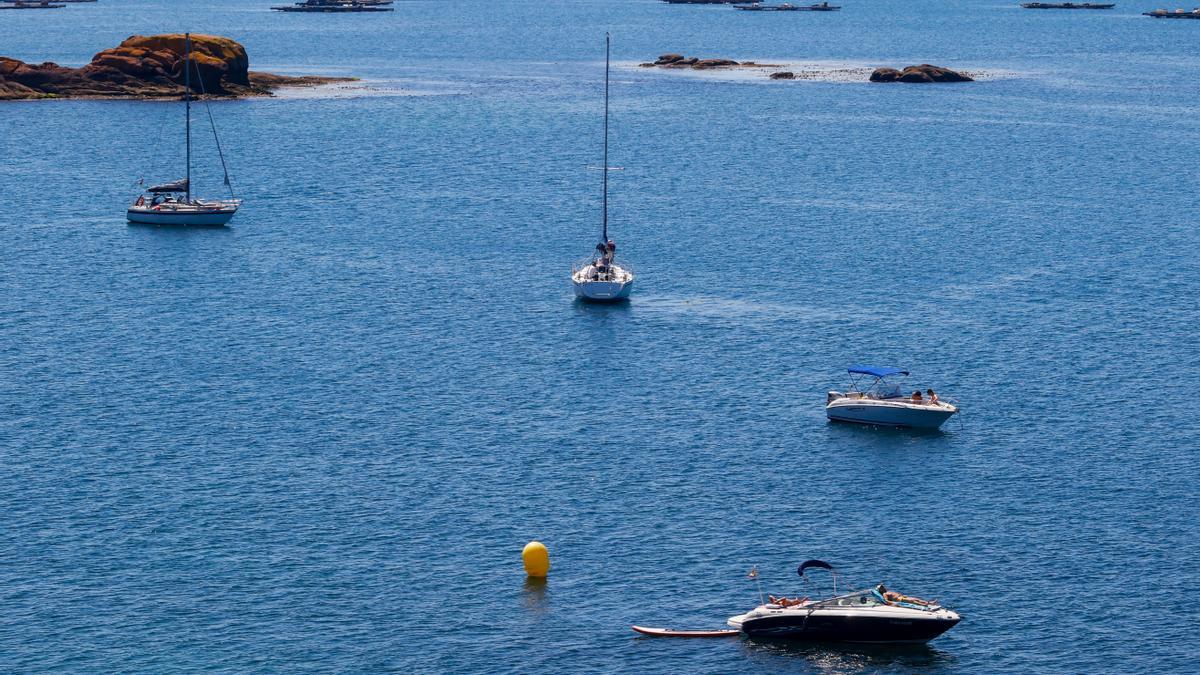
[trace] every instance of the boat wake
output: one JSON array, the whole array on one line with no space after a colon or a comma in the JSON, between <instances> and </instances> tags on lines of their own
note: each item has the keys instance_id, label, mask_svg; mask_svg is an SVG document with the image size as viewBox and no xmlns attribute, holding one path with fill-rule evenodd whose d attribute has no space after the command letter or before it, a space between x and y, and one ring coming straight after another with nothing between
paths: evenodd
<instances>
[{"instance_id":1,"label":"boat wake","mask_svg":"<svg viewBox=\"0 0 1200 675\"><path fill-rule=\"evenodd\" d=\"M338 82L308 87L285 87L274 91L274 98L294 100L299 99L341 99L375 97L413 97L462 95L467 92L449 82L431 81L364 80L358 80L350 82Z\"/></svg>"}]
</instances>

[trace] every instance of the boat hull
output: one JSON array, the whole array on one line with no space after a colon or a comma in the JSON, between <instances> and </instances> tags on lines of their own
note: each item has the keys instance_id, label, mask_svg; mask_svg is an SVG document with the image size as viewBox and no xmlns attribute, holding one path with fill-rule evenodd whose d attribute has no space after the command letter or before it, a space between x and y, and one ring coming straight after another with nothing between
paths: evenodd
<instances>
[{"instance_id":1,"label":"boat hull","mask_svg":"<svg viewBox=\"0 0 1200 675\"><path fill-rule=\"evenodd\" d=\"M808 616L799 612L740 620L740 630L751 637L797 640L819 642L839 642L885 644L923 644L939 636L962 620L953 612L945 612L942 616L912 617L871 616L852 612L840 613L817 611Z\"/></svg>"},{"instance_id":2,"label":"boat hull","mask_svg":"<svg viewBox=\"0 0 1200 675\"><path fill-rule=\"evenodd\" d=\"M575 295L581 299L593 302L616 302L627 300L632 292L633 281L618 282L600 281L573 281Z\"/></svg>"},{"instance_id":3,"label":"boat hull","mask_svg":"<svg viewBox=\"0 0 1200 675\"><path fill-rule=\"evenodd\" d=\"M947 405L912 404L895 401L883 401L864 399L838 399L829 403L826 408L827 416L830 420L876 426L925 429L937 429L948 419L957 412L957 408Z\"/></svg>"},{"instance_id":4,"label":"boat hull","mask_svg":"<svg viewBox=\"0 0 1200 675\"><path fill-rule=\"evenodd\" d=\"M236 209L186 210L161 210L130 208L127 212L127 220L131 223L165 225L220 226L228 223L236 213Z\"/></svg>"}]
</instances>

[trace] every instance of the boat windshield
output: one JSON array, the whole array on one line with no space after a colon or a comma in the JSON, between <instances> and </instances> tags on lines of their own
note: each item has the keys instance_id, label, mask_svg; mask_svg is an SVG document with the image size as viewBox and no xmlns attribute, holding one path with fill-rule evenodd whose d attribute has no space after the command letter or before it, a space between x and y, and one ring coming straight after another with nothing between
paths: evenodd
<instances>
[{"instance_id":1,"label":"boat windshield","mask_svg":"<svg viewBox=\"0 0 1200 675\"><path fill-rule=\"evenodd\" d=\"M887 604L877 591L873 589L868 589L861 591L836 597L814 603L819 607L827 608L832 607L866 607L883 605Z\"/></svg>"},{"instance_id":2,"label":"boat windshield","mask_svg":"<svg viewBox=\"0 0 1200 675\"><path fill-rule=\"evenodd\" d=\"M897 398L904 396L901 392L899 383L890 381L884 378L879 378L872 386L868 387L867 392L873 397L882 399Z\"/></svg>"}]
</instances>

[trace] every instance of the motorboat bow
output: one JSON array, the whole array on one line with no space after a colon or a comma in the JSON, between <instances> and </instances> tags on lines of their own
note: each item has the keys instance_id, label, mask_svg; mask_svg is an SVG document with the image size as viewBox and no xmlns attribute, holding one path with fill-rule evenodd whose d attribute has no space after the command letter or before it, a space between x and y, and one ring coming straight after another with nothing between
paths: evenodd
<instances>
[{"instance_id":1,"label":"motorboat bow","mask_svg":"<svg viewBox=\"0 0 1200 675\"><path fill-rule=\"evenodd\" d=\"M727 624L750 637L788 639L821 642L839 642L889 644L923 644L939 636L962 620L957 613L936 603L890 591L882 585L845 594L836 594L836 581L834 596L823 600L775 598L743 614L729 618ZM810 560L801 565L798 571L803 578L805 569L827 569L836 575L831 565L822 561Z\"/></svg>"},{"instance_id":2,"label":"motorboat bow","mask_svg":"<svg viewBox=\"0 0 1200 675\"><path fill-rule=\"evenodd\" d=\"M940 400L929 390L930 395L926 397L917 392L910 397L902 394L899 384L887 379L896 376L909 376L909 371L897 368L854 365L847 369L852 378L851 387L847 392L829 391L827 395L826 413L830 420L870 425L924 429L938 429L947 419L960 411L957 406ZM874 378L873 382L865 388L860 388L859 383L865 376Z\"/></svg>"}]
</instances>

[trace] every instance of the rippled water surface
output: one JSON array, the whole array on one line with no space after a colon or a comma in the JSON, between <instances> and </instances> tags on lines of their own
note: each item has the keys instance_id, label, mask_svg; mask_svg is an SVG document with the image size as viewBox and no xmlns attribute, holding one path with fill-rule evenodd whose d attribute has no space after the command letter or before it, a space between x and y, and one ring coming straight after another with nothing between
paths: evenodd
<instances>
[{"instance_id":1,"label":"rippled water surface","mask_svg":"<svg viewBox=\"0 0 1200 675\"><path fill-rule=\"evenodd\" d=\"M0 16L0 54L77 66L131 34L187 30L231 36L246 45L255 70L362 76L366 90L213 104L243 209L226 230L128 227L122 216L137 179L174 180L182 171L178 104L108 101L3 103L0 116L0 671L312 670L738 672L1107 672L1195 670L1199 541L1195 418L1190 400L1199 376L1197 25L1139 17L1153 2L1121 0L1112 12L1028 12L995 0L845 0L841 13L754 13L635 0L397 2L395 13L328 16L273 14L267 0L101 2ZM944 602L965 620L926 648L900 650L637 638L629 624L717 627L758 600L747 570L758 565L767 592L804 592L794 565L810 556L834 562L853 585L879 583ZM822 410L826 389L844 387L848 362L902 365L966 409L940 433L917 435L828 424ZM1002 75L976 84L928 86L687 76L634 66L664 53L857 68L927 62ZM598 215L603 32L614 34L611 231L640 276L632 303L610 307L575 304L566 273L595 243ZM526 583L518 553L533 538L548 544L554 565L546 585ZM210 139L199 133L195 183L219 195L219 168Z\"/></svg>"}]
</instances>

